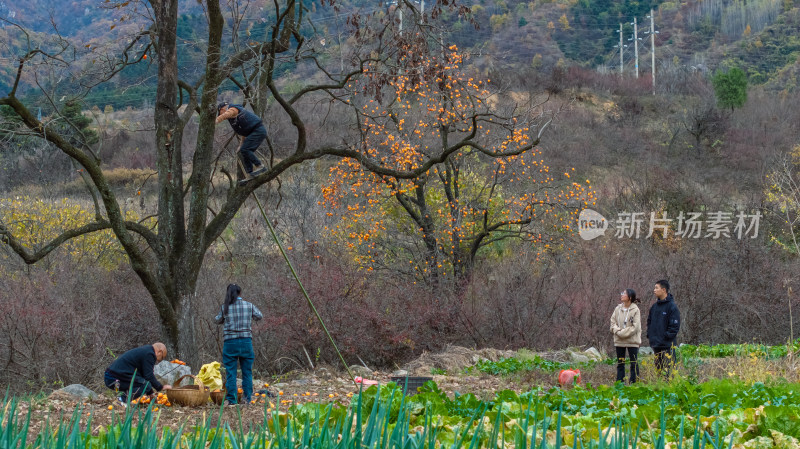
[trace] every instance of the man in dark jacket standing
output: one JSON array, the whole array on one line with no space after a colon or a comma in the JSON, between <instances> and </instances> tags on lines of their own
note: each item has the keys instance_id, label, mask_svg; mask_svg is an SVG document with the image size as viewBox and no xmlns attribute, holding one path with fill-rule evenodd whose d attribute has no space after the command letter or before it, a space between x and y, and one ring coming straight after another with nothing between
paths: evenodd
<instances>
[{"instance_id":1,"label":"man in dark jacket standing","mask_svg":"<svg viewBox=\"0 0 800 449\"><path fill-rule=\"evenodd\" d=\"M162 343L158 342L151 345L145 345L125 352L106 369L104 377L105 386L119 393L119 401L124 404L127 402L129 389L131 393L131 399L135 399L145 394L149 394L171 388L171 385L162 385L156 378L154 374L154 365L165 358L167 354L166 346Z\"/></svg>"},{"instance_id":2,"label":"man in dark jacket standing","mask_svg":"<svg viewBox=\"0 0 800 449\"><path fill-rule=\"evenodd\" d=\"M675 340L680 328L680 313L669 290L669 282L665 280L660 280L655 283L654 291L657 301L650 308L647 320L647 337L654 352L656 369L668 378L676 357L674 352Z\"/></svg>"},{"instance_id":3,"label":"man in dark jacket standing","mask_svg":"<svg viewBox=\"0 0 800 449\"><path fill-rule=\"evenodd\" d=\"M266 171L259 160L254 153L265 139L267 135L266 130L261 119L255 114L246 110L242 105L223 103L218 104L218 115L215 121L218 124L227 119L235 133L240 136L241 142L239 149L246 177L238 183L244 184L254 177Z\"/></svg>"}]
</instances>

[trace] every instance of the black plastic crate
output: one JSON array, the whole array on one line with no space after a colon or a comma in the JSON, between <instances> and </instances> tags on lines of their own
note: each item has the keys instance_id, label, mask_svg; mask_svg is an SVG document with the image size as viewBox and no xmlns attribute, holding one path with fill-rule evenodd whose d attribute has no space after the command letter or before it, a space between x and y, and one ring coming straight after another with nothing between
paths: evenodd
<instances>
[{"instance_id":1,"label":"black plastic crate","mask_svg":"<svg viewBox=\"0 0 800 449\"><path fill-rule=\"evenodd\" d=\"M418 393L418 388L422 387L424 383L433 379L432 377L416 376L394 376L396 377L391 377L391 381L394 382L403 389L404 394L409 395L413 395Z\"/></svg>"}]
</instances>

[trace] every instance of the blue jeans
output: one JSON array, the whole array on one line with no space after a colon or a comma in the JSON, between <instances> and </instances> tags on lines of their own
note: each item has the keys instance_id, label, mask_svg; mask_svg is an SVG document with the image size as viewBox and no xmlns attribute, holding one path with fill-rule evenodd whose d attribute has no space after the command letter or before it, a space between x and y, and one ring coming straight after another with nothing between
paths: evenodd
<instances>
[{"instance_id":1,"label":"blue jeans","mask_svg":"<svg viewBox=\"0 0 800 449\"><path fill-rule=\"evenodd\" d=\"M251 400L253 389L252 369L254 358L254 352L252 342L252 338L237 338L225 340L223 347L223 363L226 373L225 387L227 391L225 400L233 404L237 404L237 365L241 365L242 377L243 400L248 404Z\"/></svg>"}]
</instances>

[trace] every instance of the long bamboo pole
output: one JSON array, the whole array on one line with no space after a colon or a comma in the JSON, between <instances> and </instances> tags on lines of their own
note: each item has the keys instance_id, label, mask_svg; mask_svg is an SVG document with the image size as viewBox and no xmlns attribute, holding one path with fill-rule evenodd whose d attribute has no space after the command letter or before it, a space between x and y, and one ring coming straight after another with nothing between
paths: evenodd
<instances>
[{"instance_id":1,"label":"long bamboo pole","mask_svg":"<svg viewBox=\"0 0 800 449\"><path fill-rule=\"evenodd\" d=\"M273 238L285 260L291 272L299 286L306 300L322 327L325 333L332 344L337 354L351 378L355 384L355 377L349 368L316 308L310 298L290 260L271 223L266 214L258 197L253 192L252 196L255 200Z\"/></svg>"}]
</instances>

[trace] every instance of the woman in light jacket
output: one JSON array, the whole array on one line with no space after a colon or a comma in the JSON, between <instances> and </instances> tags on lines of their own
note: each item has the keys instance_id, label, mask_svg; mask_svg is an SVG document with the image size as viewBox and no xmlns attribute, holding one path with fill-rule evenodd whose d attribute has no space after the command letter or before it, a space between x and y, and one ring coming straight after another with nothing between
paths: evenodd
<instances>
[{"instance_id":1,"label":"woman in light jacket","mask_svg":"<svg viewBox=\"0 0 800 449\"><path fill-rule=\"evenodd\" d=\"M639 371L637 360L638 352L641 341L642 332L640 311L637 305L640 301L633 289L627 289L620 294L621 303L615 308L610 320L610 329L614 336L614 342L617 359L617 375L616 380L624 382L625 374L626 352L630 362L630 383L636 383Z\"/></svg>"}]
</instances>

